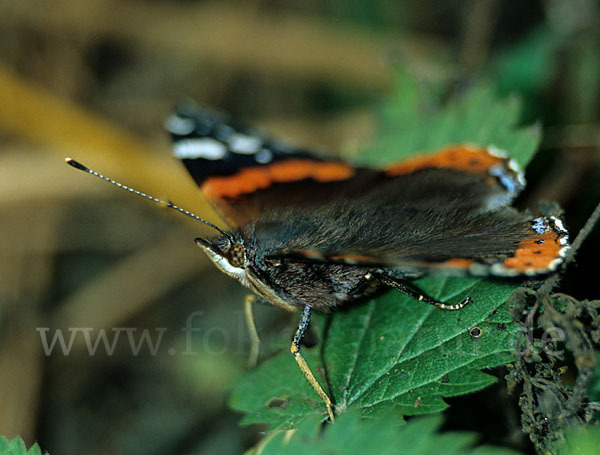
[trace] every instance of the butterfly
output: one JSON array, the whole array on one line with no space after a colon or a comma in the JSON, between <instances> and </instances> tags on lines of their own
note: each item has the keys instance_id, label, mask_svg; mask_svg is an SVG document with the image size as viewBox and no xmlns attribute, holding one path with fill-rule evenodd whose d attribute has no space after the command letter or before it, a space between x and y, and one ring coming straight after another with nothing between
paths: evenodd
<instances>
[{"instance_id":1,"label":"butterfly","mask_svg":"<svg viewBox=\"0 0 600 455\"><path fill-rule=\"evenodd\" d=\"M326 405L330 420L334 419L333 404L314 376L300 352L301 341L309 325L312 311L329 312L391 288L444 310L459 310L472 301L469 297L455 304L436 301L415 286L413 280L427 275L516 277L541 275L556 271L564 261L569 247L568 233L560 219L553 216L532 217L509 206L525 185L524 171L506 153L492 145L484 147L461 144L453 145L377 169L353 165L344 161L322 156L272 138L255 129L238 124L226 116L191 104L179 107L165 122L173 142L173 154L181 160L203 194L222 217L228 228L223 229L170 203L165 204L214 228L220 234L212 238L197 238L196 242L220 270L239 281L253 292L245 300L245 313L252 340L251 363L256 362L259 341L252 315L252 304L259 302L272 304L289 311L301 311L300 321L290 348L302 372ZM73 160L69 164L157 202L162 202L109 179Z\"/></svg>"}]
</instances>

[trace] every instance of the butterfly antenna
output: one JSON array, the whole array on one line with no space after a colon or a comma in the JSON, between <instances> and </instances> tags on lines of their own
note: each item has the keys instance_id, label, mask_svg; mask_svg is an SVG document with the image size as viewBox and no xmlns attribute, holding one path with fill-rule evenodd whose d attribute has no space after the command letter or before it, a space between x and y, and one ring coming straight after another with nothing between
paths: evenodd
<instances>
[{"instance_id":1,"label":"butterfly antenna","mask_svg":"<svg viewBox=\"0 0 600 455\"><path fill-rule=\"evenodd\" d=\"M130 187L120 183L97 172L91 169L79 162L70 158L65 158L66 163L75 168L90 174L116 186L127 191L177 211L216 230L229 238L229 234L225 232L217 226L190 212L175 205L170 202L166 202L159 199L136 190Z\"/></svg>"}]
</instances>

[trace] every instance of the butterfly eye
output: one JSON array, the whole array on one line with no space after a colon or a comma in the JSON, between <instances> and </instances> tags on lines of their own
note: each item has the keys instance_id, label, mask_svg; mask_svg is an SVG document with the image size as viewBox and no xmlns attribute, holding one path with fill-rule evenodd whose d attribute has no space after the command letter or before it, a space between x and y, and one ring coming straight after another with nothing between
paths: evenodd
<instances>
[{"instance_id":1,"label":"butterfly eye","mask_svg":"<svg viewBox=\"0 0 600 455\"><path fill-rule=\"evenodd\" d=\"M233 244L228 253L228 260L232 266L237 267L242 267L244 264L245 256L245 252L244 248L241 244L237 243Z\"/></svg>"}]
</instances>

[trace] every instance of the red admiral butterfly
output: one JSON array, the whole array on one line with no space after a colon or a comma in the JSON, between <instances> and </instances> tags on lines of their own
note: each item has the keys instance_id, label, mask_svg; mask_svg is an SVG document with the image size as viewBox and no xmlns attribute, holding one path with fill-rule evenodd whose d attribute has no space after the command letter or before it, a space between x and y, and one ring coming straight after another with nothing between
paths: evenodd
<instances>
[{"instance_id":1,"label":"red admiral butterfly","mask_svg":"<svg viewBox=\"0 0 600 455\"><path fill-rule=\"evenodd\" d=\"M350 302L358 301L390 287L445 310L458 310L470 302L470 297L455 305L436 301L410 284L412 280L427 274L463 275L532 276L555 271L564 260L568 247L568 235L560 219L552 216L533 218L508 206L526 184L523 173L513 160L492 145L485 148L466 145L455 145L379 169L354 166L338 160L323 158L265 136L254 130L234 124L229 118L191 105L181 108L166 121L173 140L174 155L181 160L205 196L223 216L231 229L224 230L170 203L165 204L208 225L221 233L216 239L198 238L196 242L220 270L238 280L256 294L246 299L245 312L253 343L250 357L255 362L258 355L258 340L250 306L257 301L274 304L290 311L303 310L300 323L292 342L291 351L303 373L326 405L330 418L334 418L330 399L318 383L300 353L300 343L309 323L311 311L332 311ZM163 202L106 178L75 161L67 159L71 165L156 202Z\"/></svg>"}]
</instances>

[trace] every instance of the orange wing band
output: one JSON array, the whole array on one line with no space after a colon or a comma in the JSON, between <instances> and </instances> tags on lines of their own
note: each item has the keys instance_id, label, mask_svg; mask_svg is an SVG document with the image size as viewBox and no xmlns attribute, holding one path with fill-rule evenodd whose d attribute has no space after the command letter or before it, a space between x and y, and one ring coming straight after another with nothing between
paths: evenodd
<instances>
[{"instance_id":1,"label":"orange wing band","mask_svg":"<svg viewBox=\"0 0 600 455\"><path fill-rule=\"evenodd\" d=\"M265 189L276 183L296 182L305 179L313 179L319 182L328 182L344 180L354 176L354 169L349 165L337 162L323 162L306 159L291 159L264 166L257 166L244 169L233 175L208 178L202 185L202 190L208 197L221 198L235 198L246 194L250 194L258 190Z\"/></svg>"},{"instance_id":2,"label":"orange wing band","mask_svg":"<svg viewBox=\"0 0 600 455\"><path fill-rule=\"evenodd\" d=\"M390 166L385 169L386 175L395 176L410 173L417 170L434 167L439 168L448 168L470 172L484 172L506 161L505 157L491 155L487 149L464 145L458 145L442 149L437 153L427 156L419 156Z\"/></svg>"},{"instance_id":3,"label":"orange wing band","mask_svg":"<svg viewBox=\"0 0 600 455\"><path fill-rule=\"evenodd\" d=\"M550 271L555 269L557 264L562 262L566 252L566 245L560 243L563 236L552 231L548 231L531 240L525 240L520 242L514 256L505 260L502 264L504 268L527 274L538 273L542 271Z\"/></svg>"}]
</instances>

